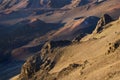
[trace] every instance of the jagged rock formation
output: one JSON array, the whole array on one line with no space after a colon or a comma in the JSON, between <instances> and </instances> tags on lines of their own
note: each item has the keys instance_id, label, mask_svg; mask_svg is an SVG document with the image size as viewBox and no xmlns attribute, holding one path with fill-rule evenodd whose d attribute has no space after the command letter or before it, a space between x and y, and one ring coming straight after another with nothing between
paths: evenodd
<instances>
[{"instance_id":1,"label":"jagged rock formation","mask_svg":"<svg viewBox=\"0 0 120 80\"><path fill-rule=\"evenodd\" d=\"M46 74L44 73L46 73L53 68L55 64L57 61L58 60L59 60L61 53L57 52L55 52L56 50L54 52L54 48L57 48L66 46L71 44L71 41L63 40L65 41L52 41L45 43L45 44L41 50L40 52L33 56L28 59L24 64L21 71L20 78L22 80L26 80L30 79L34 77L35 79L35 76L34 75L39 71L41 75L40 74L40 79L42 79Z\"/></svg>"},{"instance_id":2,"label":"jagged rock formation","mask_svg":"<svg viewBox=\"0 0 120 80\"><path fill-rule=\"evenodd\" d=\"M107 14L104 14L100 19L97 24L96 28L93 33L100 33L104 28L104 26L114 20L111 18L112 17Z\"/></svg>"}]
</instances>

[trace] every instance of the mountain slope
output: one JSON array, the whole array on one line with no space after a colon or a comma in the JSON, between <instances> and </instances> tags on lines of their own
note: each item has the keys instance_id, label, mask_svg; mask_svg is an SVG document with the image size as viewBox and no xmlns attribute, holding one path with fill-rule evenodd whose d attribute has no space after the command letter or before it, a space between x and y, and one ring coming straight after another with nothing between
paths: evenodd
<instances>
[{"instance_id":1,"label":"mountain slope","mask_svg":"<svg viewBox=\"0 0 120 80\"><path fill-rule=\"evenodd\" d=\"M55 48L53 47L48 47L52 45L53 44L47 44L47 46L43 47L43 49L36 55L28 59L26 63L23 65L21 75L20 73L20 78L33 80L32 79L40 80L44 79L45 80L55 80L53 79L60 80L69 80L67 79L74 80L78 80L76 79L83 80L110 80L108 79L115 80L119 80L119 74L120 76L119 70L120 72L119 65L120 67L119 62L119 54L120 46L119 48L120 42L120 37L119 35L120 31L119 27L120 23L120 20L116 20L104 26L104 29L100 32L102 33L94 33L87 36L82 39L81 42L73 43L68 46L59 47L59 45L58 44ZM28 74L24 72L28 71ZM100 75L95 75L95 74L99 74ZM29 71L31 72L29 75ZM42 60L43 62L43 63L41 62ZM48 55L50 56L45 56ZM40 58L40 63L39 61Z\"/></svg>"},{"instance_id":2,"label":"mountain slope","mask_svg":"<svg viewBox=\"0 0 120 80\"><path fill-rule=\"evenodd\" d=\"M31 79L35 76L36 76L40 79L39 75L43 76L45 80L47 78L45 77L52 79L56 77L61 80L61 77L66 80L67 76L66 77L63 75L68 75L70 72L70 76L75 75L71 73L75 71L77 72L79 71L75 68L79 68L81 65L84 69L84 64L88 63L88 61L84 60L83 61L83 57L87 59L91 56L97 55L104 52L99 51L102 50L108 50L107 53L105 54L109 54L108 52L110 52L114 51L114 47L111 45L110 49L113 49L111 50L105 48L109 48L102 44L106 44L108 40L104 42L105 36L110 36L107 34L103 35L104 30L108 29L108 26L112 26L111 24L109 25L107 24L110 22L117 19L120 15L120 1L118 0L0 0L0 55L0 79L5 80L7 80L21 72L20 71L20 68L23 63L27 60L28 64L31 60L34 65L34 59L39 59L39 57L35 57L29 60L28 61L27 58L33 55L38 54L45 54L45 58L44 56L40 61L42 62L42 69L47 69L43 75L40 75L44 72L36 72L36 68L35 70L34 68L32 72L36 74L34 75L33 75ZM98 21L100 16L104 14L105 12L111 16L110 20L106 21L104 17L100 20L98 25L97 22ZM79 59L79 56L82 60L79 64L75 61ZM70 43L69 45L59 46L59 45L67 43L67 42L71 42ZM51 48L52 45L58 45L57 47ZM69 60L73 60L77 63L70 63L73 62ZM50 64L55 62L55 66L54 66ZM44 43L48 44L49 45L45 47ZM109 34L112 33L112 29L110 32L108 31ZM57 53L61 55L57 57ZM115 35L111 34L112 35L110 39ZM56 43L61 41L61 44ZM95 30L95 28L97 24L97 28ZM116 26L114 30L117 30ZM100 50L96 49L100 47ZM66 58L66 57L68 57L68 62ZM80 72L81 75L84 72ZM74 55L76 52L77 56ZM92 33L93 29L95 31ZM50 75L47 73L49 71ZM117 22L114 24L113 25L117 24ZM103 57L103 61L104 63L104 59ZM66 64L65 62L64 60L66 60ZM93 33L90 35L88 34ZM115 40L114 42L112 44L114 44ZM97 46L97 48L94 47ZM83 77L82 80L84 80ZM78 42L81 41L80 43ZM42 49L43 51L40 50ZM52 55L55 54L54 56ZM97 64L99 63L94 63ZM32 68L31 66L30 69Z\"/></svg>"}]
</instances>

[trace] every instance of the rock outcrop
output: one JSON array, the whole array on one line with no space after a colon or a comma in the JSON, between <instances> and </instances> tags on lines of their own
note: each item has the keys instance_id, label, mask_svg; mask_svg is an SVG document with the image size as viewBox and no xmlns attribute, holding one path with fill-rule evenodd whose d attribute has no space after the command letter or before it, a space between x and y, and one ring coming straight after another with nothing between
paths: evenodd
<instances>
[{"instance_id":1,"label":"rock outcrop","mask_svg":"<svg viewBox=\"0 0 120 80\"><path fill-rule=\"evenodd\" d=\"M104 28L104 26L112 21L113 21L112 17L107 14L104 14L100 19L97 24L96 28L93 33L100 33Z\"/></svg>"},{"instance_id":2,"label":"rock outcrop","mask_svg":"<svg viewBox=\"0 0 120 80\"><path fill-rule=\"evenodd\" d=\"M36 74L39 70L40 77L38 78L42 78L47 74L47 72L53 68L56 62L59 58L60 57L60 53L54 51L54 48L58 47L62 47L68 45L72 44L71 43L71 41L67 41L68 40L64 41L52 41L45 43L45 44L41 50L40 52L39 52L35 55L31 57L26 61L22 67L19 79L22 80L28 80L32 78L35 78L35 72ZM44 74L45 72L46 74Z\"/></svg>"}]
</instances>

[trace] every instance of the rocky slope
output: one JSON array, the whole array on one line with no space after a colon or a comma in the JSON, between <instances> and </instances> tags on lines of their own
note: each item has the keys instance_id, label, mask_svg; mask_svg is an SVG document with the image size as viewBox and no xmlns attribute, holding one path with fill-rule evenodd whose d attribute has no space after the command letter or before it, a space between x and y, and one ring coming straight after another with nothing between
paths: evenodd
<instances>
[{"instance_id":1,"label":"rocky slope","mask_svg":"<svg viewBox=\"0 0 120 80\"><path fill-rule=\"evenodd\" d=\"M28 59L24 64L21 71L20 75L18 79L23 80L34 80L32 79L39 80L78 80L119 80L120 73L119 62L119 54L120 36L119 37L120 28L119 30L120 20L116 20L105 24L105 25L101 25L102 28L104 26L104 30L103 28L100 33L94 33L87 36L83 38L82 39L80 42L72 42L72 45L70 41L65 41L49 42L44 45L40 52L33 56ZM99 20L98 25L104 18L104 21L100 24L103 24L111 19L112 18L108 15L106 14ZM95 30L99 28L97 26ZM95 75L98 74L100 75Z\"/></svg>"},{"instance_id":2,"label":"rocky slope","mask_svg":"<svg viewBox=\"0 0 120 80\"><path fill-rule=\"evenodd\" d=\"M77 42L80 41L85 36L89 34L94 30L93 34L101 34L102 31L108 27L103 27L106 25L114 19L118 19L120 12L120 1L118 0L0 0L0 52L0 70L1 70L0 74L0 78L1 80L5 80L11 78L11 77L20 73L20 67L28 57L33 55L37 53L41 53L41 49L45 42L52 41L58 41L65 40L73 42L77 45L76 41ZM70 69L74 70L74 66L77 66L77 68L82 65L76 64L70 64L66 70ZM111 19L109 16L104 15L104 17L100 20L98 24L97 25L97 20L98 22L100 16L104 14L105 13L107 13L111 15ZM54 48L57 52L60 47L60 52L61 51L64 52L64 50L61 50L65 48L65 52L66 50L65 46L62 46L62 48L61 47L60 45L58 49ZM106 21L104 18L105 16L111 20ZM89 35L84 41L91 39ZM64 69L60 72L64 74ZM70 50L77 49L77 48L72 47L74 48ZM96 36L91 38L96 39ZM51 61L52 60L54 59L50 57ZM45 59L41 61L45 62ZM58 61L55 63L59 64ZM13 75L13 72L10 71L15 71ZM71 50L71 52L67 52L69 53L73 52ZM35 72L36 76L37 74L35 70ZM95 29L96 24L97 28ZM82 51L83 47L82 49L79 49ZM60 76L64 76L62 75L60 74ZM6 73L6 76L2 76L5 75ZM90 43L93 44L95 43ZM5 68L3 67L6 66ZM7 74L10 73L12 74Z\"/></svg>"}]
</instances>

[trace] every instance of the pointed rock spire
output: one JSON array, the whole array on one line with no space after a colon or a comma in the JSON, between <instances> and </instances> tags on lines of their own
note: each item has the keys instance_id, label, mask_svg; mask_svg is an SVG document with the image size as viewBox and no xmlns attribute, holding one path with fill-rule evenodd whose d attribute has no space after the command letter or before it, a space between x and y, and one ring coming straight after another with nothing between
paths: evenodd
<instances>
[{"instance_id":1,"label":"pointed rock spire","mask_svg":"<svg viewBox=\"0 0 120 80\"><path fill-rule=\"evenodd\" d=\"M112 21L113 21L112 17L107 14L104 14L100 19L97 24L96 29L92 32L95 33L100 33L104 28L104 26Z\"/></svg>"}]
</instances>

